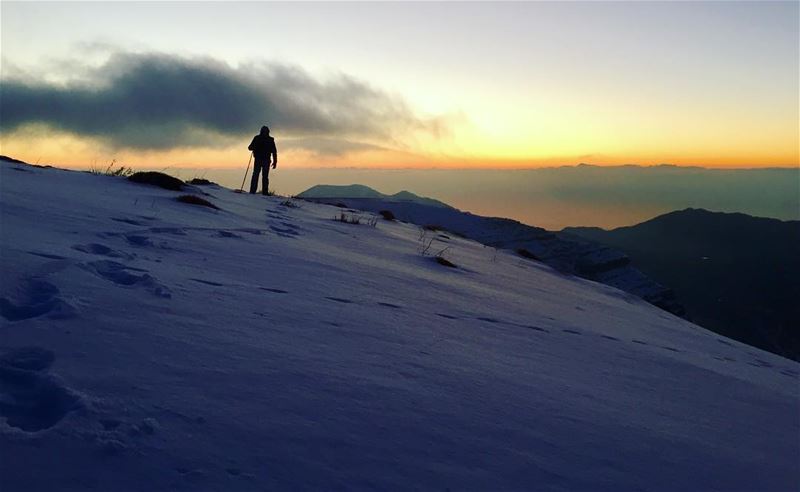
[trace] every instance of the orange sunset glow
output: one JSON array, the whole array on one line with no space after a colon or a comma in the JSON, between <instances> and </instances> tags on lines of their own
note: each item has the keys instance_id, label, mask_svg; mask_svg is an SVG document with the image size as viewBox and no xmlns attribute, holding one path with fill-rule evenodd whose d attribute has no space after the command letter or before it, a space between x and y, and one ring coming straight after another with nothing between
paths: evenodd
<instances>
[{"instance_id":1,"label":"orange sunset glow","mask_svg":"<svg viewBox=\"0 0 800 492\"><path fill-rule=\"evenodd\" d=\"M192 36L192 44L180 42L182 30L134 21L149 14L147 5L127 6L127 28L110 31L100 19L117 15L107 5L62 9L69 22L55 25L22 22L36 13L36 6L11 5L3 9L20 21L3 24L3 84L2 153L26 160L83 168L115 162L139 168L157 162L167 166L238 167L248 156L246 145L261 125L268 124L277 138L285 167L437 168L530 168L588 163L599 165L669 164L727 168L798 166L799 157L797 35L776 3L756 10L749 4L599 4L582 6L530 3L493 10L477 4L453 12L433 5L412 10L372 5L343 21L381 48L391 62L359 51L360 38L331 32L323 18L344 16L341 9L320 8L309 12L285 5L273 5L271 13L284 16L282 25L257 34L252 43L237 44L224 27L212 43ZM208 4L195 10L198 25L235 13L240 5L221 14ZM380 31L398 17L408 36L380 36ZM474 19L483 19L480 40L472 32ZM119 33L125 31L149 42L138 45ZM315 26L301 37L296 22ZM74 47L85 47L77 59Z\"/></svg>"}]
</instances>

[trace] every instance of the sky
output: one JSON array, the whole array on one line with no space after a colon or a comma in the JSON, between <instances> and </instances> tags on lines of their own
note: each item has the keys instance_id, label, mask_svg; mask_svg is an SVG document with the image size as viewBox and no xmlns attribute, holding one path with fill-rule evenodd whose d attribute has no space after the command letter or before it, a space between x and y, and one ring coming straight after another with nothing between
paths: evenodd
<instances>
[{"instance_id":1,"label":"sky","mask_svg":"<svg viewBox=\"0 0 800 492\"><path fill-rule=\"evenodd\" d=\"M362 3L150 2L58 3L0 2L0 131L0 153L29 161L80 167L103 166L112 161L136 167L156 162L172 166L241 167L248 157L247 144L263 123L269 125L278 143L282 165L299 167L438 168L531 168L584 162L601 165L666 163L715 167L796 167L800 161L799 73L800 11L799 2L526 2Z\"/></svg>"}]
</instances>

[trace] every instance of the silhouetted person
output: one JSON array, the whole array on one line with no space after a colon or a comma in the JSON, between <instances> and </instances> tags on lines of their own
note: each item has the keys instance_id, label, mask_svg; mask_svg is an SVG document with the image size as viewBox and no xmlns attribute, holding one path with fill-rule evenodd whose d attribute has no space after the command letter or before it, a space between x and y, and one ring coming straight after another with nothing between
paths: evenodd
<instances>
[{"instance_id":1,"label":"silhouetted person","mask_svg":"<svg viewBox=\"0 0 800 492\"><path fill-rule=\"evenodd\" d=\"M270 154L272 157L272 169L276 168L278 156L274 138L269 135L270 129L266 126L262 126L259 134L254 137L248 149L253 152L254 160L254 166L250 190L250 194L256 194L259 174L263 169L262 180L262 195L268 195L269 186Z\"/></svg>"}]
</instances>

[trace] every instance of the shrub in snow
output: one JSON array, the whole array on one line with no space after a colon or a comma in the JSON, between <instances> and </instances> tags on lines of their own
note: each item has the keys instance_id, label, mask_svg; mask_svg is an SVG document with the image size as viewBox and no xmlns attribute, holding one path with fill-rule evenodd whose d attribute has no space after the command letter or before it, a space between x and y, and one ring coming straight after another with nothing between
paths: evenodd
<instances>
[{"instance_id":1,"label":"shrub in snow","mask_svg":"<svg viewBox=\"0 0 800 492\"><path fill-rule=\"evenodd\" d=\"M136 172L127 178L131 181L138 183L151 185L174 191L181 191L185 183L179 179L160 172Z\"/></svg>"},{"instance_id":2,"label":"shrub in snow","mask_svg":"<svg viewBox=\"0 0 800 492\"><path fill-rule=\"evenodd\" d=\"M195 195L181 195L175 199L180 202L194 205L198 205L207 207L219 210L217 206L207 200L204 199Z\"/></svg>"},{"instance_id":3,"label":"shrub in snow","mask_svg":"<svg viewBox=\"0 0 800 492\"><path fill-rule=\"evenodd\" d=\"M93 174L100 174L109 176L128 177L135 173L132 168L128 167L122 166L114 170L114 165L116 164L116 160L112 160L108 167L103 170L102 168L93 167L88 171Z\"/></svg>"},{"instance_id":4,"label":"shrub in snow","mask_svg":"<svg viewBox=\"0 0 800 492\"><path fill-rule=\"evenodd\" d=\"M188 184L195 185L214 185L218 184L203 178L193 178L192 180L188 181Z\"/></svg>"},{"instance_id":5,"label":"shrub in snow","mask_svg":"<svg viewBox=\"0 0 800 492\"><path fill-rule=\"evenodd\" d=\"M439 237L429 235L429 229L424 227L420 229L420 234L418 239L419 243L419 253L423 256L429 256L434 243ZM435 261L441 265L453 268L457 267L454 263L445 258L444 254L450 249L450 245L437 252L433 257Z\"/></svg>"},{"instance_id":6,"label":"shrub in snow","mask_svg":"<svg viewBox=\"0 0 800 492\"><path fill-rule=\"evenodd\" d=\"M385 220L387 220L391 221L396 220L396 218L392 211L388 210L382 210L378 212Z\"/></svg>"},{"instance_id":7,"label":"shrub in snow","mask_svg":"<svg viewBox=\"0 0 800 492\"><path fill-rule=\"evenodd\" d=\"M427 256L433 243L436 238L428 235L426 229L422 229L419 237L419 253L423 256Z\"/></svg>"},{"instance_id":8,"label":"shrub in snow","mask_svg":"<svg viewBox=\"0 0 800 492\"><path fill-rule=\"evenodd\" d=\"M542 260L536 255L528 250L524 248L519 248L521 249L517 249L517 253L521 256L525 258L534 260L538 261Z\"/></svg>"},{"instance_id":9,"label":"shrub in snow","mask_svg":"<svg viewBox=\"0 0 800 492\"><path fill-rule=\"evenodd\" d=\"M282 206L290 208L300 208L300 205L294 201L290 199L287 199L280 203L281 207Z\"/></svg>"},{"instance_id":10,"label":"shrub in snow","mask_svg":"<svg viewBox=\"0 0 800 492\"><path fill-rule=\"evenodd\" d=\"M438 264L451 268L456 268L457 266L453 263L447 259L442 256L438 255L434 257L434 259Z\"/></svg>"}]
</instances>

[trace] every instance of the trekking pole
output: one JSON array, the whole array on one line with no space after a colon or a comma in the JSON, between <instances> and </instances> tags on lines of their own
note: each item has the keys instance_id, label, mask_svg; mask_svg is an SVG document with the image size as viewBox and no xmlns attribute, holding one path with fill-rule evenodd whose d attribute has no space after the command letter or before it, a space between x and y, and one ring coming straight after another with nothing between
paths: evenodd
<instances>
[{"instance_id":1,"label":"trekking pole","mask_svg":"<svg viewBox=\"0 0 800 492\"><path fill-rule=\"evenodd\" d=\"M243 193L245 189L243 189L247 175L249 172L250 163L251 163L253 155L253 152L251 152L248 162L246 171L240 188L237 192Z\"/></svg>"}]
</instances>

